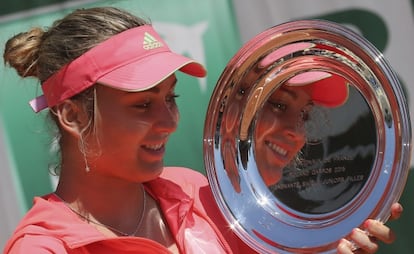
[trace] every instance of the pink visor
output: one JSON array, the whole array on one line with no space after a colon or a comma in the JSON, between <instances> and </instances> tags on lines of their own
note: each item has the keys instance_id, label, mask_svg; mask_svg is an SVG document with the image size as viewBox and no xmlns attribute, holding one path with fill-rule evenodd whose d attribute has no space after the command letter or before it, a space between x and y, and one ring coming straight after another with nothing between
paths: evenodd
<instances>
[{"instance_id":1,"label":"pink visor","mask_svg":"<svg viewBox=\"0 0 414 254\"><path fill-rule=\"evenodd\" d=\"M71 62L63 67L56 73L46 80L42 85L43 95L31 100L30 104L34 111L38 112L48 107L52 107L98 83L117 89L126 91L135 92L147 90L155 86L178 70L195 77L202 77L206 76L206 71L204 67L193 60L178 54L172 52L161 38L150 25L143 25L120 33L99 44Z\"/></svg>"},{"instance_id":2,"label":"pink visor","mask_svg":"<svg viewBox=\"0 0 414 254\"><path fill-rule=\"evenodd\" d=\"M336 107L340 106L344 104L348 98L348 83L346 79L339 75L321 71L309 71L297 75L287 81L286 86L307 86L305 87L311 95L311 98L314 103L320 105L327 107Z\"/></svg>"},{"instance_id":3,"label":"pink visor","mask_svg":"<svg viewBox=\"0 0 414 254\"><path fill-rule=\"evenodd\" d=\"M348 83L346 79L339 75L321 71L308 71L299 74L290 79L286 83L287 86L303 86L311 94L311 98L315 104L317 104L328 107L337 107L343 105L348 98ZM272 52L262 59L260 63L260 67L264 68L286 56L296 52L303 52L312 48L323 49L330 50L339 54L339 52L335 48L323 45L318 45L308 42L298 42L296 43L288 44L281 47Z\"/></svg>"}]
</instances>

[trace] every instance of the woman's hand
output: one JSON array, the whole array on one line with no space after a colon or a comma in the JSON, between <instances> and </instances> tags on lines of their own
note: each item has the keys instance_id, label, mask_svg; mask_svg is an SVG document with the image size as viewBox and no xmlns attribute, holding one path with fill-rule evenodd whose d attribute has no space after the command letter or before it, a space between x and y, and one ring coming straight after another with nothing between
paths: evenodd
<instances>
[{"instance_id":1,"label":"woman's hand","mask_svg":"<svg viewBox=\"0 0 414 254\"><path fill-rule=\"evenodd\" d=\"M387 226L380 222L376 220L371 219L367 219L364 223L362 229L358 228L354 229L349 236L349 240L347 239L342 239L338 245L337 250L339 254L356 253L375 253L378 249L378 242L376 241L381 241L387 244L394 242L395 238L394 232ZM391 208L391 213L390 220L398 219L401 215L403 211L403 207L398 203L394 203ZM358 249L355 247L358 246Z\"/></svg>"}]
</instances>

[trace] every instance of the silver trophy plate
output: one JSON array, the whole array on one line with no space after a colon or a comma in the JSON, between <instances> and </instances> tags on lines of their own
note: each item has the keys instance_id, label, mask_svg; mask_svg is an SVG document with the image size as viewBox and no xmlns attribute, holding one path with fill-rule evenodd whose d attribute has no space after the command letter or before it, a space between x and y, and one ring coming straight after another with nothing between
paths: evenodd
<instances>
[{"instance_id":1,"label":"silver trophy plate","mask_svg":"<svg viewBox=\"0 0 414 254\"><path fill-rule=\"evenodd\" d=\"M341 238L346 238L354 227L359 227L368 218L374 218L384 222L388 219L391 205L399 199L403 191L409 171L411 148L411 129L407 103L397 76L379 51L369 42L348 28L331 22L316 20L304 20L285 23L266 30L245 44L228 63L219 80L212 95L206 117L204 135L204 155L207 174L216 200L222 213L236 234L251 247L261 253L333 253Z\"/></svg>"}]
</instances>

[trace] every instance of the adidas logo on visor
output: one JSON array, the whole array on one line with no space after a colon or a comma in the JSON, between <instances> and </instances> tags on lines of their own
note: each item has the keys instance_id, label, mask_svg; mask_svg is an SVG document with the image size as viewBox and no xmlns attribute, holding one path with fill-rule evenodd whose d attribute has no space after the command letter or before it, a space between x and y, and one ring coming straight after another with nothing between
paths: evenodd
<instances>
[{"instance_id":1,"label":"adidas logo on visor","mask_svg":"<svg viewBox=\"0 0 414 254\"><path fill-rule=\"evenodd\" d=\"M144 34L143 47L145 50L149 50L161 47L163 46L163 44L157 40L151 35L149 33L145 32Z\"/></svg>"}]
</instances>

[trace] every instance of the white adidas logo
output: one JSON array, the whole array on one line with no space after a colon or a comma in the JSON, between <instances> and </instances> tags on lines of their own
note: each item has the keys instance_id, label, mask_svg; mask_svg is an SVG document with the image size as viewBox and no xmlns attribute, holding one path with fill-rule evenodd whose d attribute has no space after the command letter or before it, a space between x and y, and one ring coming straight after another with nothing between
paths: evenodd
<instances>
[{"instance_id":1,"label":"white adidas logo","mask_svg":"<svg viewBox=\"0 0 414 254\"><path fill-rule=\"evenodd\" d=\"M149 33L145 32L144 34L143 47L145 50L149 50L161 47L163 46L163 44L157 40L151 35Z\"/></svg>"}]
</instances>

